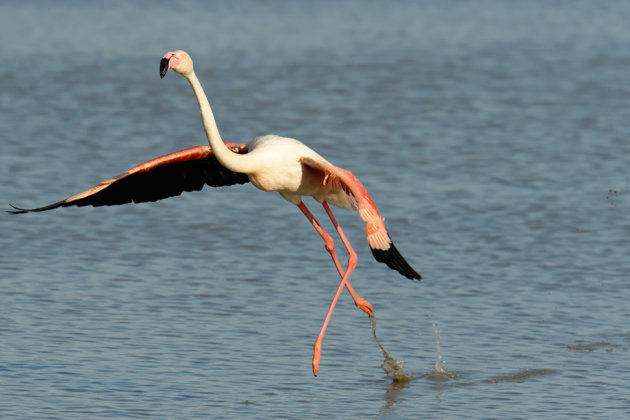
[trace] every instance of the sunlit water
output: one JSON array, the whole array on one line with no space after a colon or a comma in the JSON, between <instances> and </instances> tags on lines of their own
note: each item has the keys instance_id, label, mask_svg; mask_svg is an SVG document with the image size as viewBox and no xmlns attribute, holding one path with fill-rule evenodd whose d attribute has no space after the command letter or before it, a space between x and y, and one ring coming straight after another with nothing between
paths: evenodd
<instances>
[{"instance_id":1,"label":"sunlit water","mask_svg":"<svg viewBox=\"0 0 630 420\"><path fill-rule=\"evenodd\" d=\"M205 142L192 92L184 80L173 73L160 81L157 66L164 51L182 48L191 52L225 140L244 142L259 134L275 133L299 138L336 164L355 172L373 196L400 251L424 278L412 282L372 260L357 214L336 212L360 258L350 282L375 307L378 341L411 380L395 381L381 368L385 359L366 316L343 294L325 336L319 378L311 374L312 346L339 278L319 237L297 209L274 194L264 194L250 185L202 191L155 203L104 208L67 208L39 214L0 217L0 418L56 418L621 418L630 411L627 387L630 370L628 167L630 162L630 3L618 1L270 2L62 2L1 2L0 6L0 199L7 205L38 206L57 201L155 156ZM315 215L329 228L324 212L309 200Z\"/></svg>"}]
</instances>

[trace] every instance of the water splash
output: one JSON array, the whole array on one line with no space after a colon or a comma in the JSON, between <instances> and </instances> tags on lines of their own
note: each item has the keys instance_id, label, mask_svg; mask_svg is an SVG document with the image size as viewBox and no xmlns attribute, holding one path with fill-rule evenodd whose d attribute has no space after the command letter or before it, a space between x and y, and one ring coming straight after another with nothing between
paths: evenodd
<instances>
[{"instance_id":1,"label":"water splash","mask_svg":"<svg viewBox=\"0 0 630 420\"><path fill-rule=\"evenodd\" d=\"M385 359L381 367L392 380L396 383L405 384L414 379L415 377L405 374L402 367L403 363L391 357L379 340L376 335L376 321L375 316L370 317L370 321L372 328L372 333L375 340L382 352Z\"/></svg>"},{"instance_id":2,"label":"water splash","mask_svg":"<svg viewBox=\"0 0 630 420\"><path fill-rule=\"evenodd\" d=\"M437 357L434 368L432 372L425 373L421 378L426 378L431 379L435 381L444 381L450 379L456 379L460 376L455 373L448 371L443 365L443 360L442 356L439 335L440 337L440 332L435 322L432 322L435 332L436 345Z\"/></svg>"},{"instance_id":3,"label":"water splash","mask_svg":"<svg viewBox=\"0 0 630 420\"><path fill-rule=\"evenodd\" d=\"M403 369L403 362L392 357L385 349L376 335L376 319L374 316L369 318L372 328L372 334L376 342L380 348L385 359L381 367L386 373L388 377L392 378L393 382L399 384L406 384L412 380L426 378L432 379L438 381L442 381L448 379L457 379L459 375L444 368L439 337L440 332L435 322L431 322L435 330L437 358L435 365L434 371L426 373L420 377L416 377L406 374Z\"/></svg>"},{"instance_id":4,"label":"water splash","mask_svg":"<svg viewBox=\"0 0 630 420\"><path fill-rule=\"evenodd\" d=\"M437 359L435 365L435 369L434 374L441 375L445 376L451 379L455 379L459 376L456 373L446 370L443 365L443 362L439 337L440 335L440 331L435 322L431 322L435 330L436 345L437 355Z\"/></svg>"}]
</instances>

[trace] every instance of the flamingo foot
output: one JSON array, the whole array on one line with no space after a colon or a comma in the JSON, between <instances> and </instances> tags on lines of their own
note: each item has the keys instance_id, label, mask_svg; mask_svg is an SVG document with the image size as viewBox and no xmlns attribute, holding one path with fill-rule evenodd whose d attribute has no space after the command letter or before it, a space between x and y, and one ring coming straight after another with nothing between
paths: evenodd
<instances>
[{"instance_id":1,"label":"flamingo foot","mask_svg":"<svg viewBox=\"0 0 630 420\"><path fill-rule=\"evenodd\" d=\"M371 304L366 300L360 297L356 297L358 298L355 301L355 305L366 313L367 313L369 317L373 317L374 316L373 312L373 308Z\"/></svg>"},{"instance_id":2,"label":"flamingo foot","mask_svg":"<svg viewBox=\"0 0 630 420\"><path fill-rule=\"evenodd\" d=\"M322 342L321 338L318 338L314 344L314 350L312 362L312 365L314 376L317 376L318 374L320 358L321 358L321 350Z\"/></svg>"}]
</instances>

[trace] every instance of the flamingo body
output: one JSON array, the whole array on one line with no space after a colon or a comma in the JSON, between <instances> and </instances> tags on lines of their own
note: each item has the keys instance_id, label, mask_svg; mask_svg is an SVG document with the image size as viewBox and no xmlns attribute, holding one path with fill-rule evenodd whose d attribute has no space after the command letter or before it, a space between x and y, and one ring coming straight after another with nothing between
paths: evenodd
<instances>
[{"instance_id":1,"label":"flamingo body","mask_svg":"<svg viewBox=\"0 0 630 420\"><path fill-rule=\"evenodd\" d=\"M357 256L329 208L329 204L357 211L366 225L366 238L375 259L410 279L421 279L420 275L409 265L394 245L377 208L364 186L351 172L333 165L313 150L297 140L273 135L256 137L248 144L222 142L209 102L193 70L193 64L188 54L182 51L165 53L160 63L160 74L162 78L170 68L185 77L190 83L199 105L202 121L210 145L192 147L159 157L138 165L87 190L47 206L29 209L14 207L13 214L39 212L67 206L97 206L154 201L178 195L185 191L201 190L206 185L217 187L250 182L260 190L278 192L288 201L298 206L324 240L341 280L314 346L313 373L318 374L322 339L334 307L342 290L347 287L357 307L373 317L372 305L355 293L348 279L356 264ZM335 252L333 239L321 226L301 200L303 196L310 196L323 205L349 254L347 268L343 269Z\"/></svg>"},{"instance_id":2,"label":"flamingo body","mask_svg":"<svg viewBox=\"0 0 630 420\"><path fill-rule=\"evenodd\" d=\"M352 196L342 189L323 182L325 174L303 163L302 160L307 158L330 165L324 158L298 140L274 135L266 135L254 139L248 145L248 154L261 163L260 167L254 169L248 173L249 178L253 185L262 190L279 192L286 199L290 202L297 205L302 201L302 196L311 196L319 202L327 201L339 207L351 208L356 210L356 204Z\"/></svg>"}]
</instances>

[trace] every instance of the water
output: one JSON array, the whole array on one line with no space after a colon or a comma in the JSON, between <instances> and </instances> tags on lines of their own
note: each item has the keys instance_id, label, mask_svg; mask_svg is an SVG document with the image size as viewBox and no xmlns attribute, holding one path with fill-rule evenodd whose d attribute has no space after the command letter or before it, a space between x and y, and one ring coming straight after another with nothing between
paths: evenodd
<instances>
[{"instance_id":1,"label":"water","mask_svg":"<svg viewBox=\"0 0 630 420\"><path fill-rule=\"evenodd\" d=\"M42 2L3 2L0 6L0 128L0 199L7 205L40 206L65 198L149 158L205 142L192 93L183 79L172 73L160 81L157 66L164 51L183 48L192 54L225 139L244 142L259 134L274 133L300 138L334 163L353 171L371 192L400 251L424 279L410 282L373 260L363 238L363 224L354 213L336 212L360 258L350 282L375 307L378 340L412 380L394 382L381 367L384 358L366 317L344 292L325 336L319 378L311 376L311 348L339 279L322 242L298 210L274 194L265 194L248 185L192 193L156 203L102 208L67 208L39 214L0 217L0 414L10 418L504 418L620 418L630 412L627 385L630 369L628 168L630 164L630 58L629 4L620 1L328 2L111 2L106 5L69 1L50 4ZM309 200L308 205L327 228L324 212Z\"/></svg>"}]
</instances>

